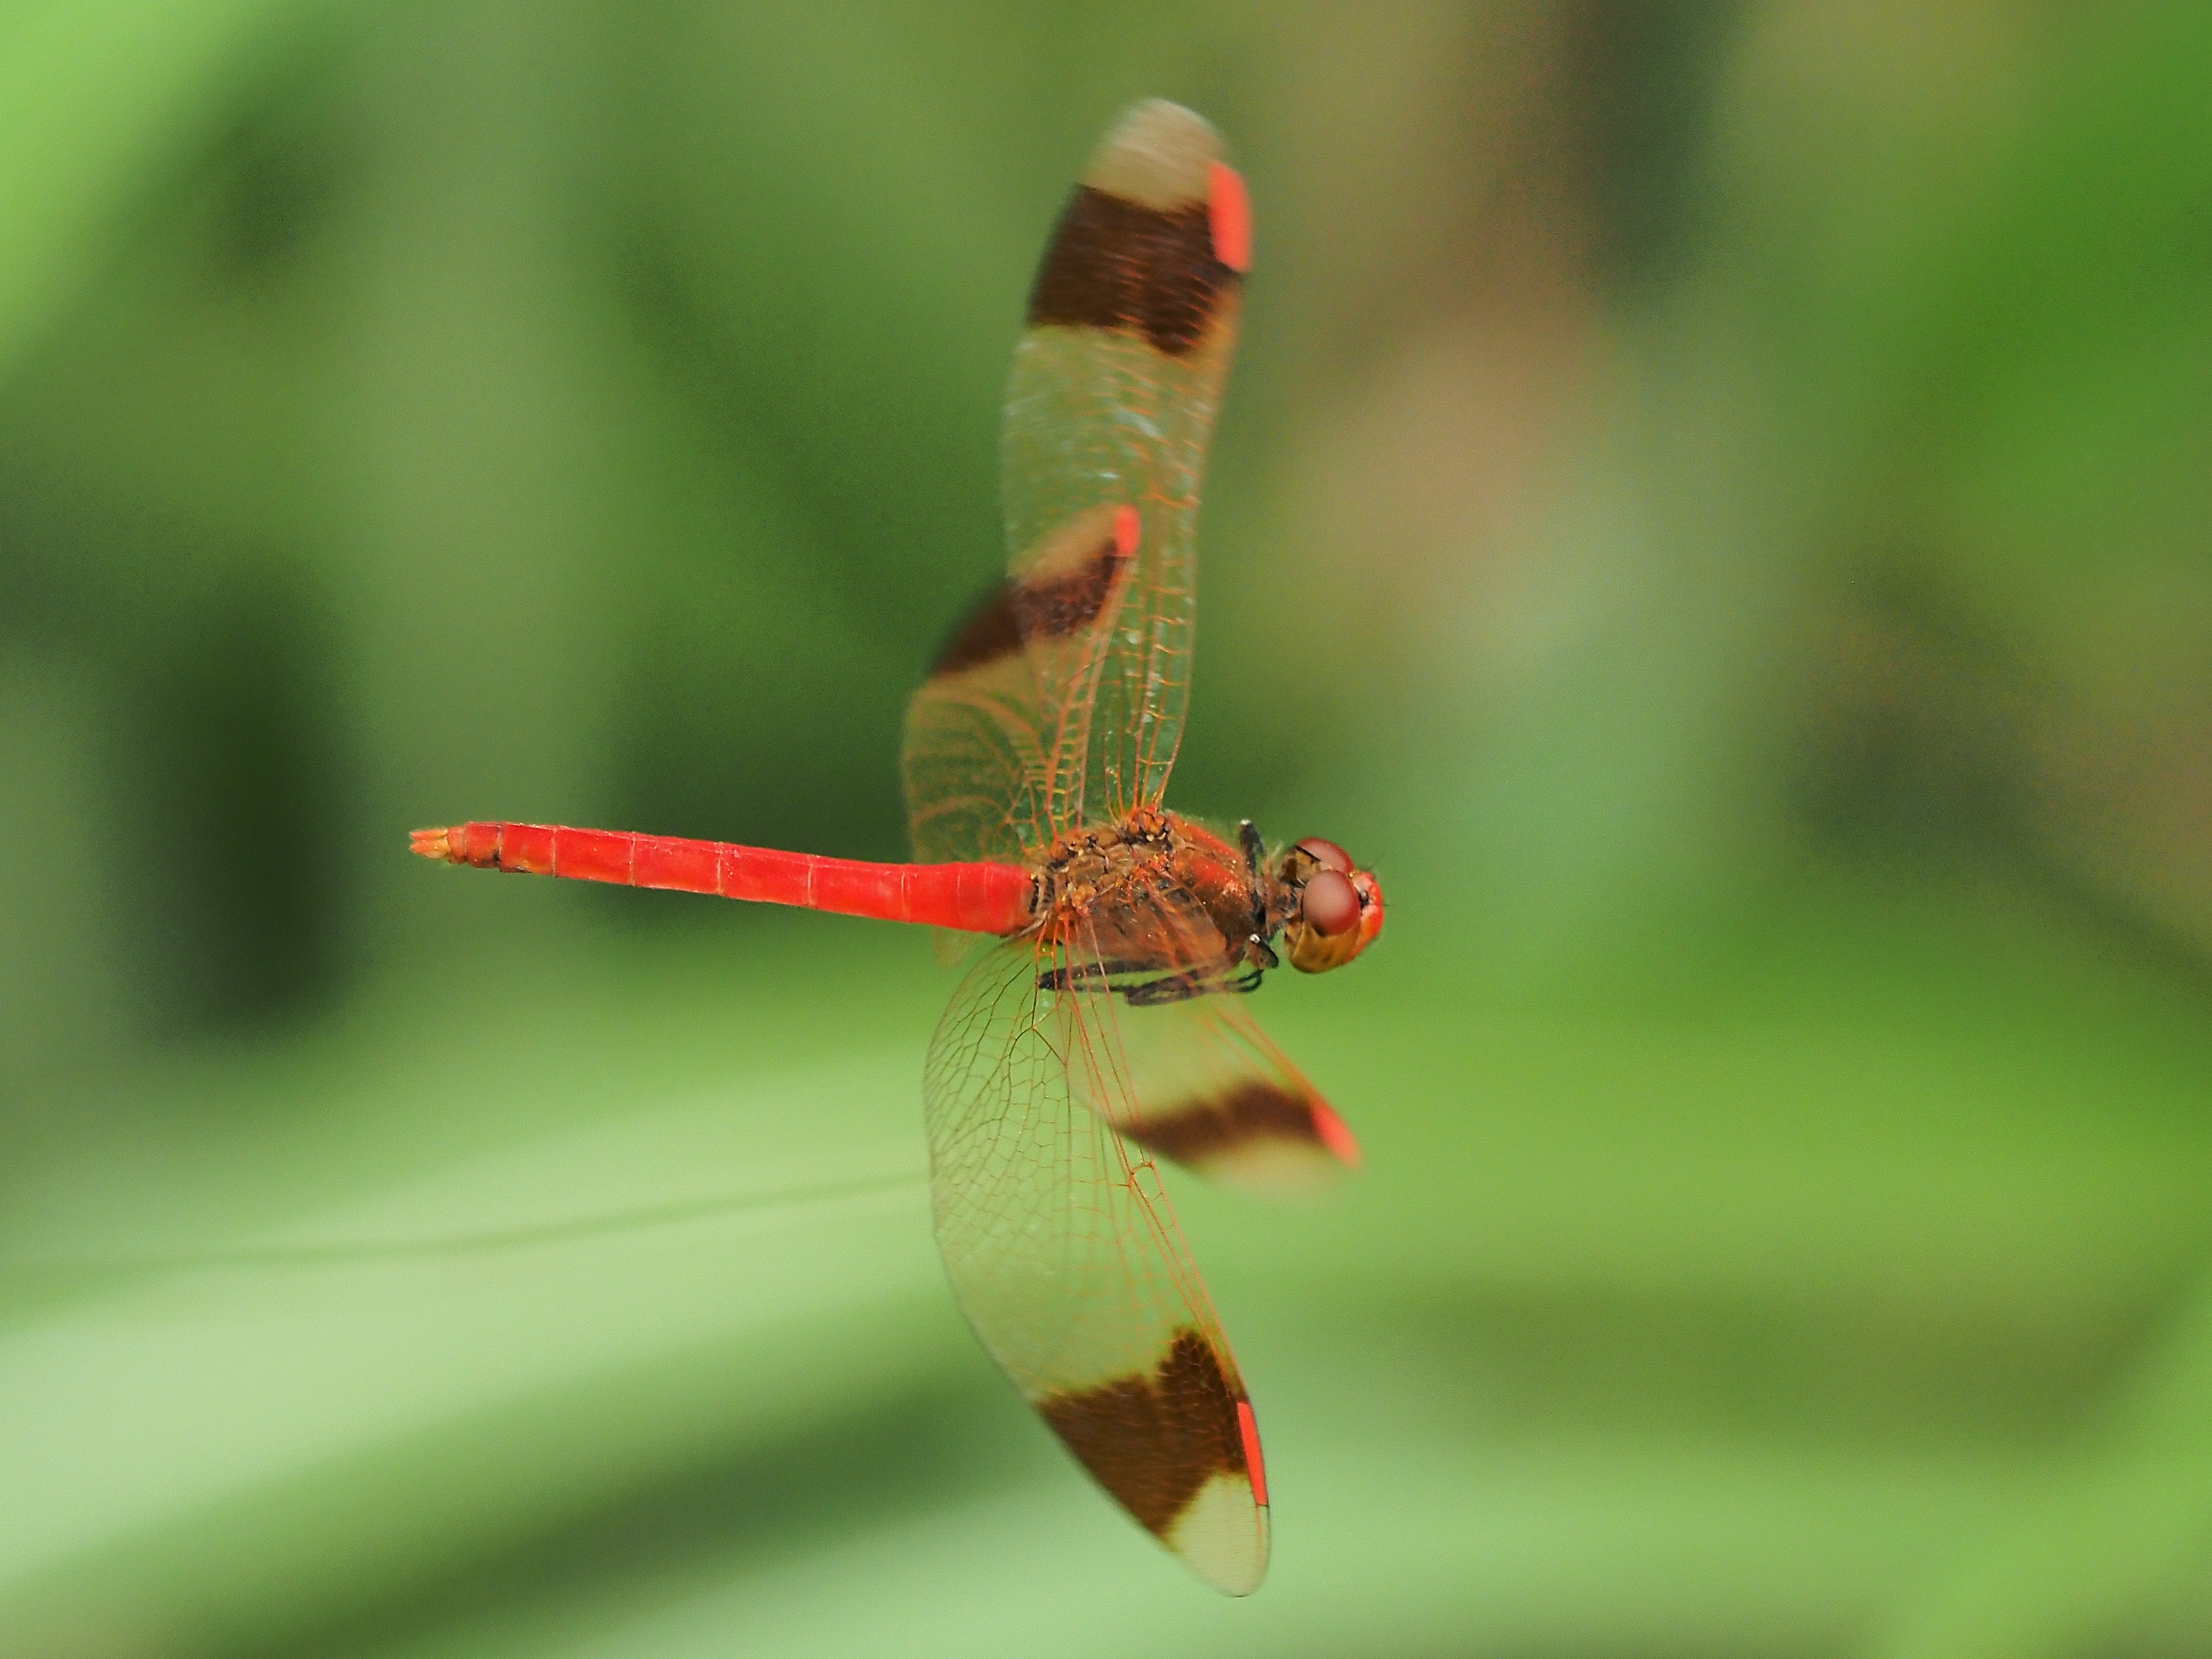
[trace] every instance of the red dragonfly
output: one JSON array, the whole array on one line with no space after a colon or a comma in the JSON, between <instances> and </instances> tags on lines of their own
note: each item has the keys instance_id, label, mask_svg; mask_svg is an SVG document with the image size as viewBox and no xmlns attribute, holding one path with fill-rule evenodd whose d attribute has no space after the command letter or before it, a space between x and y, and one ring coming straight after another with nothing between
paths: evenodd
<instances>
[{"instance_id":1,"label":"red dragonfly","mask_svg":"<svg viewBox=\"0 0 2212 1659\"><path fill-rule=\"evenodd\" d=\"M488 822L415 832L413 851L453 863L776 902L990 935L932 1038L924 1078L936 1237L955 1296L988 1352L1101 1486L1210 1584L1240 1595L1259 1586L1268 1556L1267 1495L1256 1425L1245 1386L1161 1187L1155 1156L1262 1193L1303 1188L1357 1163L1355 1141L1330 1107L1252 1021L1243 999L1279 960L1311 973L1351 961L1382 927L1380 887L1338 845L1316 838L1271 854L1249 821L1231 838L1165 809L1162 800L1183 726L1194 607L1194 522L1206 451L1232 351L1251 237L1246 191L1206 122L1176 104L1149 100L1128 110L1105 138L1064 210L1036 276L1006 400L1001 454L1010 576L946 645L908 710L902 763L915 864L878 864L629 833Z\"/></svg>"}]
</instances>

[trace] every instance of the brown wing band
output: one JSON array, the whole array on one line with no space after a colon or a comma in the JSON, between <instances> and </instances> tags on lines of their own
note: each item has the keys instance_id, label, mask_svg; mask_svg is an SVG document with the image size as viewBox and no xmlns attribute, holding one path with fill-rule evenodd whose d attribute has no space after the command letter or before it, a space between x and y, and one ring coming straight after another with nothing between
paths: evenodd
<instances>
[{"instance_id":1,"label":"brown wing band","mask_svg":"<svg viewBox=\"0 0 2212 1659\"><path fill-rule=\"evenodd\" d=\"M1263 1081L1252 1080L1221 1095L1172 1104L1123 1129L1127 1137L1182 1164L1201 1164L1211 1155L1262 1139L1318 1145L1323 1139L1317 1130L1311 1105L1305 1097Z\"/></svg>"},{"instance_id":2,"label":"brown wing band","mask_svg":"<svg viewBox=\"0 0 2212 1659\"><path fill-rule=\"evenodd\" d=\"M1110 535L1073 569L1054 576L1010 580L1001 585L951 638L931 670L933 678L955 674L998 660L1019 650L1027 640L1054 641L1073 636L1093 624L1115 592L1122 565L1133 555Z\"/></svg>"},{"instance_id":3,"label":"brown wing band","mask_svg":"<svg viewBox=\"0 0 2212 1659\"><path fill-rule=\"evenodd\" d=\"M932 678L951 675L999 660L1020 650L1022 642L1012 599L1013 583L1002 581L959 627L944 646L930 671Z\"/></svg>"},{"instance_id":4,"label":"brown wing band","mask_svg":"<svg viewBox=\"0 0 2212 1659\"><path fill-rule=\"evenodd\" d=\"M1219 1473L1248 1473L1237 1395L1232 1392L1211 1343L1194 1328L1179 1329L1154 1372L1127 1376L1093 1389L1054 1394L1036 1403L1042 1415L1101 1486L1154 1535L1164 1537L1206 1481Z\"/></svg>"},{"instance_id":5,"label":"brown wing band","mask_svg":"<svg viewBox=\"0 0 2212 1659\"><path fill-rule=\"evenodd\" d=\"M1085 185L1073 193L1045 252L1030 296L1027 319L1031 325L1078 325L1139 335L1169 357L1188 356L1204 337L1224 294L1237 291L1242 277L1216 255L1208 204L1202 199L1170 210L1154 209Z\"/></svg>"}]
</instances>

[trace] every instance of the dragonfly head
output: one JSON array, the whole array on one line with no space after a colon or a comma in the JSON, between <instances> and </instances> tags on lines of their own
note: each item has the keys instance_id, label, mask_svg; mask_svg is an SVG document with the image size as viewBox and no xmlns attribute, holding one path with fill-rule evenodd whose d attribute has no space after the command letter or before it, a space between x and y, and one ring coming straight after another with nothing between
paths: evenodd
<instances>
[{"instance_id":1,"label":"dragonfly head","mask_svg":"<svg viewBox=\"0 0 2212 1659\"><path fill-rule=\"evenodd\" d=\"M1380 933L1383 921L1383 905L1378 882L1371 872L1355 868L1348 853L1333 842L1316 838L1301 842L1283 853L1276 875L1287 904L1283 933L1292 967L1307 973L1322 972L1347 963Z\"/></svg>"}]
</instances>

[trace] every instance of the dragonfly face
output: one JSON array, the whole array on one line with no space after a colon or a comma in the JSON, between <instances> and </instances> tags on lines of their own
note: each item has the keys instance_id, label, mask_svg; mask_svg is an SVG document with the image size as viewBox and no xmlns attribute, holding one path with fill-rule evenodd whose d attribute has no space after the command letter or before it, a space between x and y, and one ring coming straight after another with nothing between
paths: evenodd
<instances>
[{"instance_id":1,"label":"dragonfly face","mask_svg":"<svg viewBox=\"0 0 2212 1659\"><path fill-rule=\"evenodd\" d=\"M1320 973L1349 963L1381 933L1383 921L1383 906L1378 882L1371 872L1358 869L1341 846L1313 837L1288 848L1279 863L1275 879L1283 894L1284 936L1291 965L1302 972Z\"/></svg>"}]
</instances>

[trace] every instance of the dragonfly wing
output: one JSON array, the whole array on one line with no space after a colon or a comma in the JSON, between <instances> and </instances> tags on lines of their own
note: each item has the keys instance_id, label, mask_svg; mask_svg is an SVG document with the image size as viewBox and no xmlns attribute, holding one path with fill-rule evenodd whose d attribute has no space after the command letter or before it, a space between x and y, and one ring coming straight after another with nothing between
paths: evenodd
<instances>
[{"instance_id":1,"label":"dragonfly wing","mask_svg":"<svg viewBox=\"0 0 2212 1659\"><path fill-rule=\"evenodd\" d=\"M911 838L919 861L1016 860L1041 853L1080 809L1064 797L1069 781L1081 775L1063 757L1081 752L1109 639L1135 574L1140 520L1133 507L1102 504L1072 519L954 635L908 705L902 756Z\"/></svg>"},{"instance_id":2,"label":"dragonfly wing","mask_svg":"<svg viewBox=\"0 0 2212 1659\"><path fill-rule=\"evenodd\" d=\"M1015 353L1000 445L1003 506L1016 574L1061 526L1103 501L1133 503L1142 518L1137 567L1099 678L1084 754L1062 757L1083 771L1081 809L1093 820L1116 820L1137 805L1160 803L1182 732L1194 621L1196 516L1206 453L1235 344L1250 223L1243 180L1224 161L1218 135L1198 115L1171 103L1152 100L1132 107L1104 139L1066 207L1032 285L1026 331Z\"/></svg>"},{"instance_id":3,"label":"dragonfly wing","mask_svg":"<svg viewBox=\"0 0 2212 1659\"><path fill-rule=\"evenodd\" d=\"M1014 856L1047 844L1054 835L1160 802L1182 731L1194 613L1195 516L1207 445L1233 348L1249 236L1244 189L1209 125L1181 106L1157 100L1134 106L1107 136L1064 210L1038 269L1011 374L1001 442L1002 491L1010 554L1008 582L949 646L908 711L904 770L917 856L927 860Z\"/></svg>"},{"instance_id":4,"label":"dragonfly wing","mask_svg":"<svg viewBox=\"0 0 2212 1659\"><path fill-rule=\"evenodd\" d=\"M1152 1160L1076 1100L1118 1098L1127 1066L1118 1053L1110 992L1040 989L1040 981L1078 983L1101 966L1092 942L1027 939L1001 945L969 974L940 1024L927 1060L927 1094L936 1237L957 1301L987 1350L1097 1483L1203 1579L1231 1595L1249 1594L1265 1573L1268 1534L1264 1476L1251 1407L1225 1340L1176 1226Z\"/></svg>"},{"instance_id":5,"label":"dragonfly wing","mask_svg":"<svg viewBox=\"0 0 2212 1659\"><path fill-rule=\"evenodd\" d=\"M1131 1141L1222 1184L1267 1197L1297 1197L1317 1190L1358 1165L1358 1151L1352 1133L1319 1092L1272 1042L1237 1000L1218 994L1118 1012L1130 1086L1089 1104Z\"/></svg>"}]
</instances>

